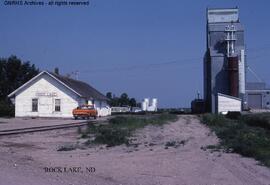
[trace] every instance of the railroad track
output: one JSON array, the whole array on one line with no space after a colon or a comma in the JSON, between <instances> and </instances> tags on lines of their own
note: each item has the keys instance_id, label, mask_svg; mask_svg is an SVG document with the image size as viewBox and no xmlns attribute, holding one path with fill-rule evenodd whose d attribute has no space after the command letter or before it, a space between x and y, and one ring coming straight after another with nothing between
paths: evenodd
<instances>
[{"instance_id":1,"label":"railroad track","mask_svg":"<svg viewBox=\"0 0 270 185\"><path fill-rule=\"evenodd\" d=\"M0 131L0 136L12 135L19 134L30 133L34 132L51 131L49 130L63 129L75 127L85 126L86 125L90 123L88 122L95 123L98 121L91 120L87 120L87 121L76 123L63 124L59 125L44 126L34 127L26 128L14 129L4 130Z\"/></svg>"}]
</instances>

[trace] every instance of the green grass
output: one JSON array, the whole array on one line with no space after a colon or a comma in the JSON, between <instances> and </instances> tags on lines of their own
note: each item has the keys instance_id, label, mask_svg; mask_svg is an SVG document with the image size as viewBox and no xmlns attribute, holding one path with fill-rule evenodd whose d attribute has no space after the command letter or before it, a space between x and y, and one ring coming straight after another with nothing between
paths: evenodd
<instances>
[{"instance_id":1,"label":"green grass","mask_svg":"<svg viewBox=\"0 0 270 185\"><path fill-rule=\"evenodd\" d=\"M87 129L83 131L79 130L82 138L93 138L86 143L91 144L105 144L109 147L124 144L129 145L130 141L129 139L132 135L136 129L142 128L148 125L153 125L160 126L171 121L177 121L177 115L167 114L154 114L152 115L139 115L117 116L110 119L107 123L98 125L89 124Z\"/></svg>"},{"instance_id":2,"label":"green grass","mask_svg":"<svg viewBox=\"0 0 270 185\"><path fill-rule=\"evenodd\" d=\"M212 131L214 131L219 138L221 139L220 144L226 151L230 151L235 152L247 157L252 157L258 160L263 164L270 167L270 131L267 126L270 118L268 114L263 117L262 118L259 114L255 114L239 116L237 119L229 119L224 116L220 115L206 114L202 116L202 122L210 127Z\"/></svg>"},{"instance_id":3,"label":"green grass","mask_svg":"<svg viewBox=\"0 0 270 185\"><path fill-rule=\"evenodd\" d=\"M247 124L251 126L256 126L264 128L270 130L270 113L260 113L256 114L253 114L245 115L241 117L242 121L243 121Z\"/></svg>"}]
</instances>

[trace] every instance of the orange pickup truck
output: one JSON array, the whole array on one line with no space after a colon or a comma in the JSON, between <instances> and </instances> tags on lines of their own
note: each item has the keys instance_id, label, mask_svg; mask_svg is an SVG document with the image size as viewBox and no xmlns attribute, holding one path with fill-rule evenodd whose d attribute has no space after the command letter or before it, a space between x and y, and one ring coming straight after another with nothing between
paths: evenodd
<instances>
[{"instance_id":1,"label":"orange pickup truck","mask_svg":"<svg viewBox=\"0 0 270 185\"><path fill-rule=\"evenodd\" d=\"M87 105L84 105L80 106L75 109L73 109L73 113L72 111L74 119L82 118L85 119L85 118L90 119L88 118L93 117L95 120L97 117L97 111L93 106Z\"/></svg>"}]
</instances>

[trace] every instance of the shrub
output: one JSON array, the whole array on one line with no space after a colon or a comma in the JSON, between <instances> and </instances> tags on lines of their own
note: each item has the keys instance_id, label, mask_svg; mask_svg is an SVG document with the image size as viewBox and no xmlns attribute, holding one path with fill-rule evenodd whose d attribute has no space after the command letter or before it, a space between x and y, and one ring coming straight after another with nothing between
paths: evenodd
<instances>
[{"instance_id":1,"label":"shrub","mask_svg":"<svg viewBox=\"0 0 270 185\"><path fill-rule=\"evenodd\" d=\"M170 147L179 148L177 147L185 145L188 141L189 140L183 140L179 141L170 141L166 142L165 147L167 149Z\"/></svg>"},{"instance_id":2,"label":"shrub","mask_svg":"<svg viewBox=\"0 0 270 185\"><path fill-rule=\"evenodd\" d=\"M165 146L167 147L171 147L176 145L177 144L176 141L170 141L166 142Z\"/></svg>"},{"instance_id":3,"label":"shrub","mask_svg":"<svg viewBox=\"0 0 270 185\"><path fill-rule=\"evenodd\" d=\"M129 143L128 137L130 136L130 132L128 129L118 128L111 128L101 127L100 126L99 131L96 135L94 142L96 143L103 144L107 144L108 147L116 146L119 145L124 144L128 145Z\"/></svg>"},{"instance_id":4,"label":"shrub","mask_svg":"<svg viewBox=\"0 0 270 185\"><path fill-rule=\"evenodd\" d=\"M2 100L1 102L0 100L0 117L14 117L15 113L15 109L14 105L11 104L7 102Z\"/></svg>"},{"instance_id":5,"label":"shrub","mask_svg":"<svg viewBox=\"0 0 270 185\"><path fill-rule=\"evenodd\" d=\"M229 120L226 120L225 116L221 115L211 114L206 114L202 116L202 121L203 123L208 125L211 126L222 126Z\"/></svg>"},{"instance_id":6,"label":"shrub","mask_svg":"<svg viewBox=\"0 0 270 185\"><path fill-rule=\"evenodd\" d=\"M226 116L226 118L233 119L237 119L241 116L241 112L235 111L229 111Z\"/></svg>"},{"instance_id":7,"label":"shrub","mask_svg":"<svg viewBox=\"0 0 270 185\"><path fill-rule=\"evenodd\" d=\"M75 150L77 147L75 145L69 144L65 144L67 145L61 146L56 150L59 151L68 151Z\"/></svg>"},{"instance_id":8,"label":"shrub","mask_svg":"<svg viewBox=\"0 0 270 185\"><path fill-rule=\"evenodd\" d=\"M269 130L270 130L270 113L259 113L257 114L253 114L245 115L241 117L242 121L251 126L253 126L265 128Z\"/></svg>"}]
</instances>

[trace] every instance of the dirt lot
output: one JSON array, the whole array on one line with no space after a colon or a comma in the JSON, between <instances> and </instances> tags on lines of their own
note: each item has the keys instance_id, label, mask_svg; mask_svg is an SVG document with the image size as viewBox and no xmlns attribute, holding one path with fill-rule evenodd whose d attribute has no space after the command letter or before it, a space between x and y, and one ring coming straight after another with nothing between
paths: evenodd
<instances>
[{"instance_id":1,"label":"dirt lot","mask_svg":"<svg viewBox=\"0 0 270 185\"><path fill-rule=\"evenodd\" d=\"M204 149L205 146L215 144L219 141L204 125L200 124L198 119L194 116L180 116L178 121L161 127L148 126L137 132L134 138L135 145L130 147L122 146L107 148L103 146L98 146L94 148L84 149L78 149L70 151L57 151L57 149L68 144L78 142L77 130L73 129L52 131L16 136L0 137L0 185L27 185L31 184L48 185L124 185L157 185L155 184L175 185L270 185L270 169L259 165L255 160L248 158L244 158L236 154L231 154L219 152L214 152ZM53 167L57 171L49 172Z\"/></svg>"}]
</instances>

